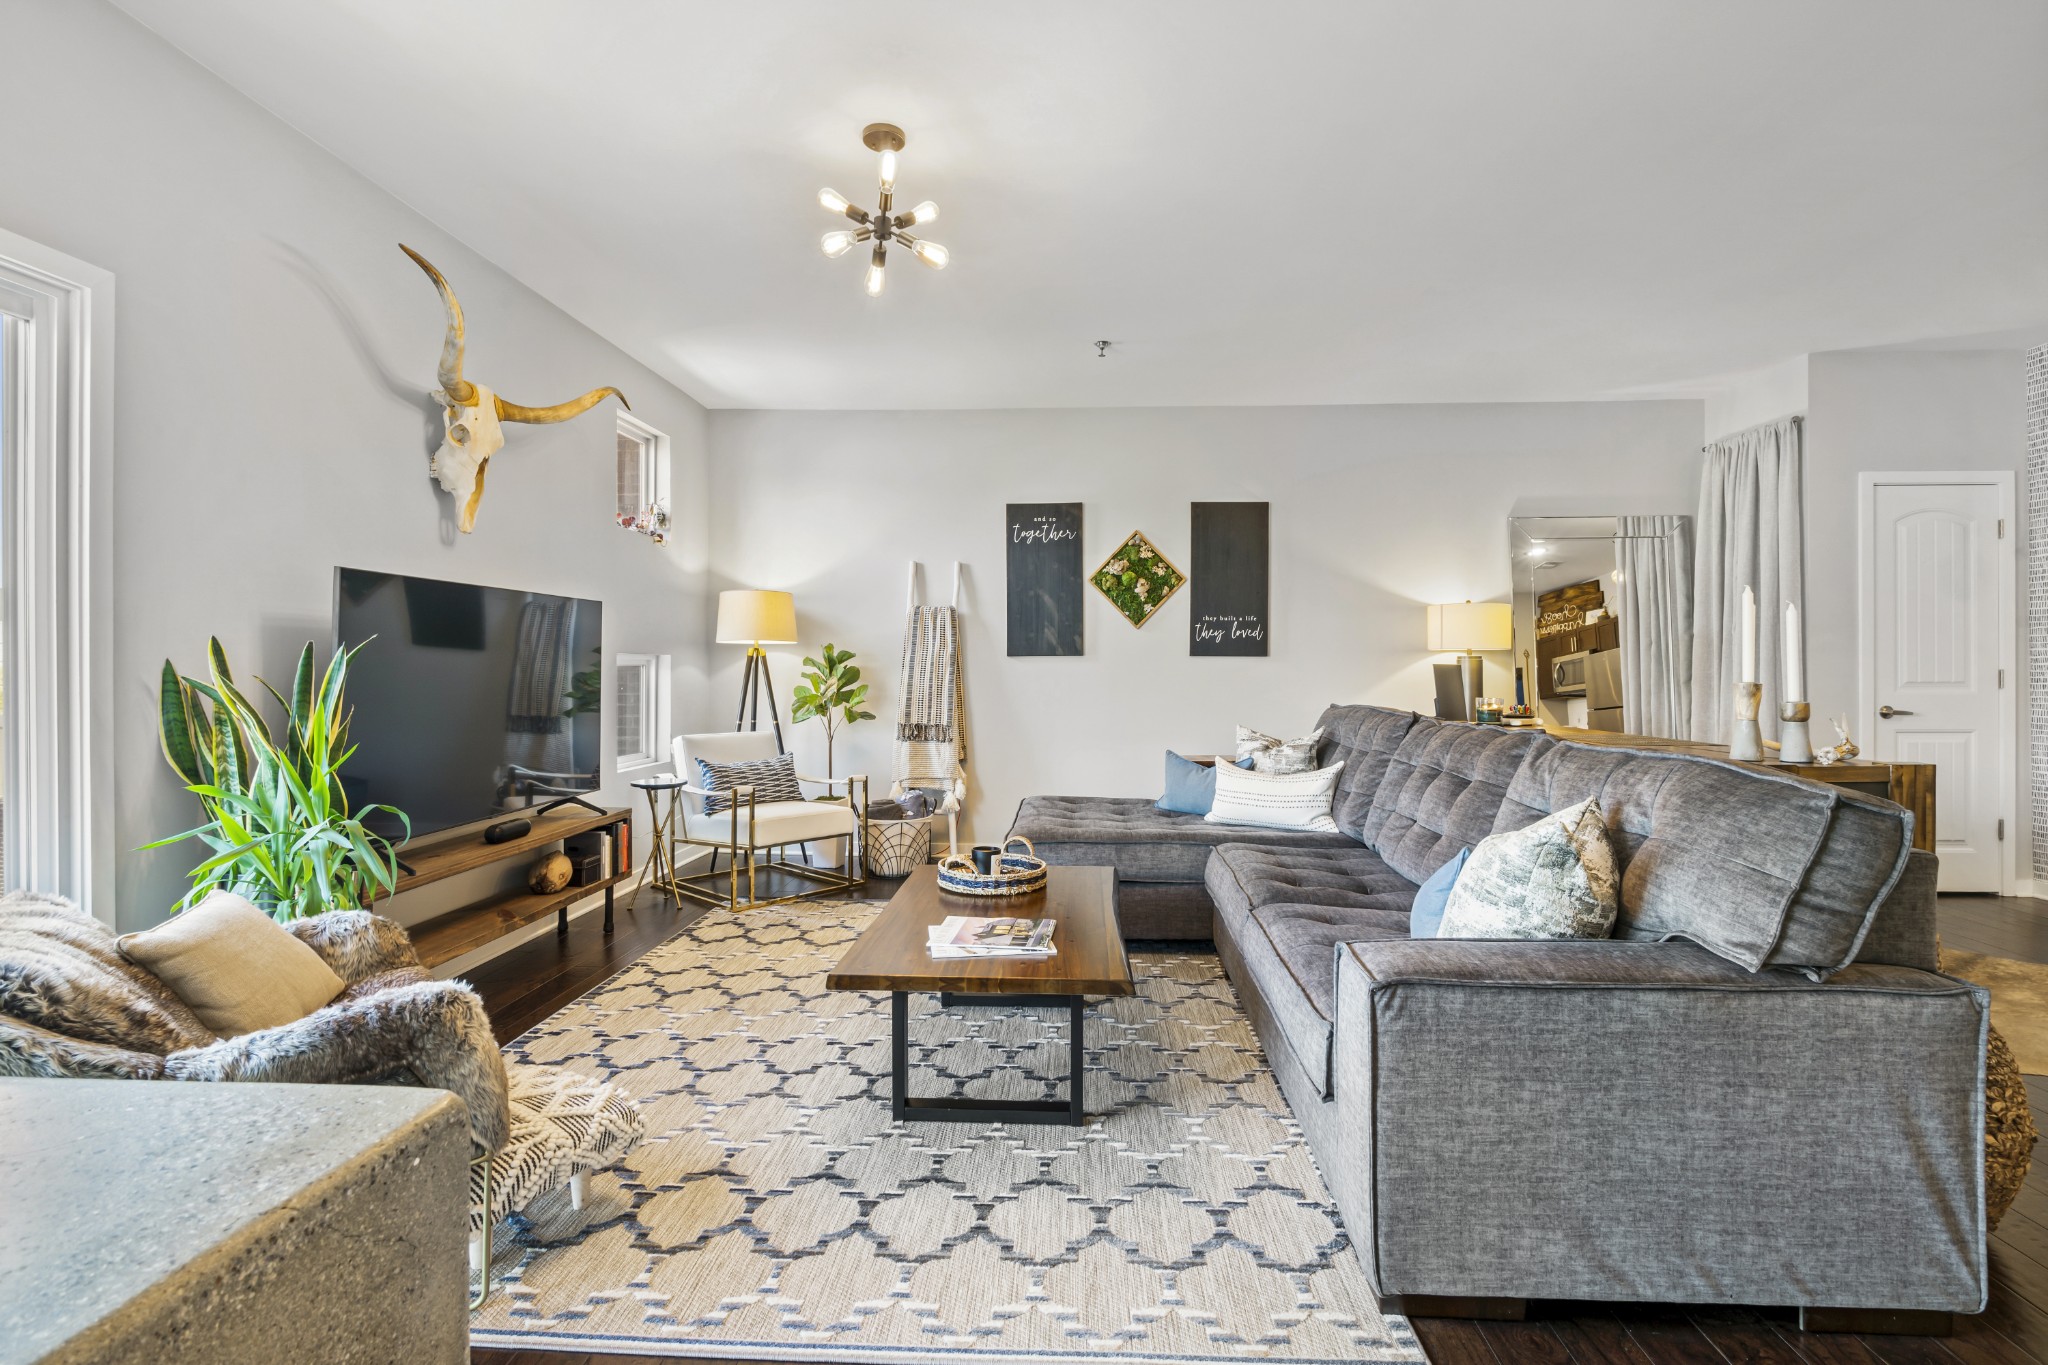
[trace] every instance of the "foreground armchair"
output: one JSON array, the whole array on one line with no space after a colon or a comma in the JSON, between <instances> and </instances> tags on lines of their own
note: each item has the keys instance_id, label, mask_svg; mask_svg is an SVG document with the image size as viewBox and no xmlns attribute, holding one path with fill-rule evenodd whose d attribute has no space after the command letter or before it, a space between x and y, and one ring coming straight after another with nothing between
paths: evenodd
<instances>
[{"instance_id":1,"label":"foreground armchair","mask_svg":"<svg viewBox=\"0 0 2048 1365\"><path fill-rule=\"evenodd\" d=\"M368 912L331 912L287 925L346 985L339 997L300 1020L236 1037L218 1038L156 976L122 956L110 929L60 899L19 892L0 899L0 1075L53 1078L337 1084L409 1084L449 1090L466 1102L476 1154L471 1167L470 1257L479 1274L489 1263L489 1229L545 1192L567 1185L578 1208L586 1175L611 1164L637 1145L645 1129L634 1104L617 1086L551 1068L506 1066L481 1001L466 984L429 978L401 925Z\"/></svg>"},{"instance_id":2,"label":"foreground armchair","mask_svg":"<svg viewBox=\"0 0 2048 1365\"><path fill-rule=\"evenodd\" d=\"M474 1140L487 1151L504 1147L511 1133L507 1075L482 1003L465 984L428 978L401 927L367 912L337 912L288 925L345 982L346 990L328 1005L292 1023L233 1038L216 1038L158 978L120 955L112 931L62 900L20 892L0 900L0 1074L17 1076L359 1084L400 1082L450 1090L467 1103Z\"/></svg>"}]
</instances>

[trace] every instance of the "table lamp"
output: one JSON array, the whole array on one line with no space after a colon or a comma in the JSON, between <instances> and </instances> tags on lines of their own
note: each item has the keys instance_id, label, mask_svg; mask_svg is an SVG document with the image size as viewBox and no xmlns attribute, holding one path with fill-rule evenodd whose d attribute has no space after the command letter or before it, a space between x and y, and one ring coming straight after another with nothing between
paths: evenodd
<instances>
[{"instance_id":1,"label":"table lamp","mask_svg":"<svg viewBox=\"0 0 2048 1365\"><path fill-rule=\"evenodd\" d=\"M785 751L764 644L792 644L798 642L793 597L787 591L740 589L720 591L715 636L716 642L748 644L736 730L757 730L760 693L766 689L778 753Z\"/></svg>"},{"instance_id":2,"label":"table lamp","mask_svg":"<svg viewBox=\"0 0 2048 1365\"><path fill-rule=\"evenodd\" d=\"M1469 720L1476 718L1476 700L1482 692L1483 665L1478 652L1511 650L1513 643L1513 624L1511 604L1465 602L1427 606L1427 648L1432 652L1461 652L1459 694L1463 702L1464 714L1447 718Z\"/></svg>"}]
</instances>

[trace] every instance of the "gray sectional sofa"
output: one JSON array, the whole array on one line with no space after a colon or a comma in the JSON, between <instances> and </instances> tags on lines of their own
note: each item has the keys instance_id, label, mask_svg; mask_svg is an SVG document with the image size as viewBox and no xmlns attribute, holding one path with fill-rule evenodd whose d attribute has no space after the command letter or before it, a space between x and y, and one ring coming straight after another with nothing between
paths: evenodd
<instances>
[{"instance_id":1,"label":"gray sectional sofa","mask_svg":"<svg viewBox=\"0 0 2048 1365\"><path fill-rule=\"evenodd\" d=\"M1324 764L1343 760L1333 836L1249 830L1158 812L1142 800L1028 798L1013 825L1052 863L1115 865L1127 936L1213 939L1309 1140L1367 1273L1389 1311L1513 1316L1528 1298L1797 1305L1809 1327L1862 1325L1852 1310L1890 1310L1892 1331L1982 1310L1986 1294L1983 1078L1988 996L1936 971L1934 856L1911 849L1911 814L1887 802L1753 768L1678 755L1563 743L1540 733L1449 723L1380 708L1341 705L1326 711ZM1407 915L1419 883L1461 848L1591 796L1599 797L1623 873L1621 921L1612 940L1556 942L1410 940Z\"/></svg>"}]
</instances>

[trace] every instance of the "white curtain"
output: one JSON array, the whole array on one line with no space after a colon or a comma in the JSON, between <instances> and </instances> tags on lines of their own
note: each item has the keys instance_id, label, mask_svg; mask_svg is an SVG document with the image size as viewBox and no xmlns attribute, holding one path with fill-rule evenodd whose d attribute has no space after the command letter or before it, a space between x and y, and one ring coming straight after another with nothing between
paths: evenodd
<instances>
[{"instance_id":1,"label":"white curtain","mask_svg":"<svg viewBox=\"0 0 2048 1365\"><path fill-rule=\"evenodd\" d=\"M1691 737L1693 625L1693 558L1689 518L1675 515L1617 517L1614 561L1620 578L1611 597L1619 620L1624 729L1629 733L1679 739Z\"/></svg>"},{"instance_id":2,"label":"white curtain","mask_svg":"<svg viewBox=\"0 0 2048 1365\"><path fill-rule=\"evenodd\" d=\"M1781 638L1785 603L1796 603L1804 617L1803 579L1802 424L1797 416L1754 427L1706 447L1696 531L1697 555L1695 568L1692 737L1703 742L1726 743L1732 727L1733 696L1741 659L1740 621L1744 586L1755 592L1759 622L1758 670L1762 688L1761 724L1765 737L1776 738L1782 690Z\"/></svg>"}]
</instances>

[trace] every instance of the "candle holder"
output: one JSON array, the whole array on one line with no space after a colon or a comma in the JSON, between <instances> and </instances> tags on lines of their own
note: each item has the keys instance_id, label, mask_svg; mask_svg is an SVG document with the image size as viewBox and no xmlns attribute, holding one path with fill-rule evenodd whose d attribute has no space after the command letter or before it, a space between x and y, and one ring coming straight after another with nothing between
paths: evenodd
<instances>
[{"instance_id":1,"label":"candle holder","mask_svg":"<svg viewBox=\"0 0 2048 1365\"><path fill-rule=\"evenodd\" d=\"M1801 701L1781 702L1780 759L1786 763L1808 763L1814 761L1815 754L1811 748L1809 726L1811 708L1809 703Z\"/></svg>"},{"instance_id":2,"label":"candle holder","mask_svg":"<svg viewBox=\"0 0 2048 1365\"><path fill-rule=\"evenodd\" d=\"M1735 719L1729 752L1730 759L1742 761L1762 761L1764 754L1758 717L1761 703L1761 684L1756 682L1737 682L1733 687Z\"/></svg>"}]
</instances>

